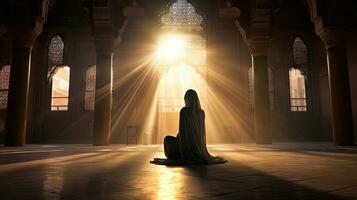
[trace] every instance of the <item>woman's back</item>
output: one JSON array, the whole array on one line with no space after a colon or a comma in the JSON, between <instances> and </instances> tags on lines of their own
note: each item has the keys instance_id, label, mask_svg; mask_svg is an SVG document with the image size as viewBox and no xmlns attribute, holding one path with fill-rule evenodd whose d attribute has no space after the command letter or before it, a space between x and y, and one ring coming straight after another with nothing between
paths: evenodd
<instances>
[{"instance_id":1,"label":"woman's back","mask_svg":"<svg viewBox=\"0 0 357 200\"><path fill-rule=\"evenodd\" d=\"M204 114L203 110L194 110L191 108L184 107L186 108L181 109L180 113L179 132L179 138L178 136L181 151L184 159L188 160L192 160L199 161L203 159L207 156L205 152L206 144L204 124Z\"/></svg>"},{"instance_id":2,"label":"woman's back","mask_svg":"<svg viewBox=\"0 0 357 200\"><path fill-rule=\"evenodd\" d=\"M164 144L165 154L168 160L163 160L157 159L155 163L158 164L171 164L167 161L172 159L177 160L179 159L185 163L196 163L215 164L228 162L220 157L215 157L210 155L207 149L206 144L205 118L205 114L201 107L197 94L194 90L188 90L185 95L185 102L186 106L180 110L179 131L179 135L178 133L177 138L170 136L165 137Z\"/></svg>"}]
</instances>

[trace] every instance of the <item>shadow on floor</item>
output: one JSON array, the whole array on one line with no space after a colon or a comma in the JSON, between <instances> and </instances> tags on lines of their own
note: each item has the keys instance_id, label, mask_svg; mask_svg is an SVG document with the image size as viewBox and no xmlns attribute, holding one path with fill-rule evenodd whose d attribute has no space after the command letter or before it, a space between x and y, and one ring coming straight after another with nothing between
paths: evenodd
<instances>
[{"instance_id":1,"label":"shadow on floor","mask_svg":"<svg viewBox=\"0 0 357 200\"><path fill-rule=\"evenodd\" d=\"M193 199L262 199L266 200L275 199L284 199L345 200L354 199L333 194L334 190L316 190L299 184L300 180L288 181L248 166L241 162L235 161L232 157L224 155L224 151L220 152L231 162L221 165L203 165L172 167L149 165L149 160L162 154L161 148L144 147L129 151L119 148L110 148L105 151L98 151L98 148L90 148L78 151L63 151L44 154L33 154L30 160L23 154L14 160L7 162L14 164L14 169L5 169L0 167L0 199L114 199ZM35 164L21 166L21 161L36 161ZM52 158L55 160L59 158L66 158L57 162L48 160ZM252 154L259 154L259 150L255 151L251 150ZM6 160L5 155L0 155L0 159ZM341 191L345 188L337 188Z\"/></svg>"}]
</instances>

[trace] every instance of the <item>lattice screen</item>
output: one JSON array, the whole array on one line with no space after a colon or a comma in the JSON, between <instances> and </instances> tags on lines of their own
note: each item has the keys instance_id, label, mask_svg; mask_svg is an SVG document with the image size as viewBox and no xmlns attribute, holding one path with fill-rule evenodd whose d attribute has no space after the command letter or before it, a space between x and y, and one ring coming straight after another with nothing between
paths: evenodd
<instances>
[{"instance_id":1,"label":"lattice screen","mask_svg":"<svg viewBox=\"0 0 357 200\"><path fill-rule=\"evenodd\" d=\"M5 65L7 66L3 66L0 71L0 109L7 109L8 97L9 84L10 76L10 69L11 69L10 65Z\"/></svg>"},{"instance_id":2,"label":"lattice screen","mask_svg":"<svg viewBox=\"0 0 357 200\"><path fill-rule=\"evenodd\" d=\"M86 72L86 80L85 99L85 110L94 110L95 104L95 96L96 78L96 66L92 66L88 68Z\"/></svg>"}]
</instances>

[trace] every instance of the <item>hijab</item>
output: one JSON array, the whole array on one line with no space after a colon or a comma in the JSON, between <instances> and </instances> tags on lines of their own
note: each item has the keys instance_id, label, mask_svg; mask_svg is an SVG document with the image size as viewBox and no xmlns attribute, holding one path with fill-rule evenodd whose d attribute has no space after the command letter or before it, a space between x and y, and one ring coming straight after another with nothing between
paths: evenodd
<instances>
[{"instance_id":1,"label":"hijab","mask_svg":"<svg viewBox=\"0 0 357 200\"><path fill-rule=\"evenodd\" d=\"M198 114L201 110L201 106L200 101L197 94L195 90L191 89L186 92L184 97L185 103L187 108L190 108L195 112L193 113Z\"/></svg>"}]
</instances>

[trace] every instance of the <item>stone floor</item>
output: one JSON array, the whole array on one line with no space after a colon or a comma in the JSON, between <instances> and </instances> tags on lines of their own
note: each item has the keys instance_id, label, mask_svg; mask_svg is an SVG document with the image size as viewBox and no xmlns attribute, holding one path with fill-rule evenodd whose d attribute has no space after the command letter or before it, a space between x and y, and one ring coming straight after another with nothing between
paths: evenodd
<instances>
[{"instance_id":1,"label":"stone floor","mask_svg":"<svg viewBox=\"0 0 357 200\"><path fill-rule=\"evenodd\" d=\"M162 146L131 146L113 145L106 147L93 147L89 145L28 145L24 147L16 148L0 147L0 200L31 199L105 199L111 200L132 199L238 199L246 200L253 199L312 199L316 200L343 199L357 199L357 148L341 148L325 143L285 144L265 145L243 144L221 145L213 145L209 147L212 154L224 156L230 162L222 165L173 167L150 165L148 161L154 157L163 157Z\"/></svg>"}]
</instances>

